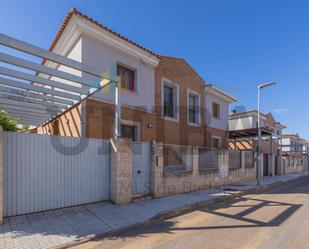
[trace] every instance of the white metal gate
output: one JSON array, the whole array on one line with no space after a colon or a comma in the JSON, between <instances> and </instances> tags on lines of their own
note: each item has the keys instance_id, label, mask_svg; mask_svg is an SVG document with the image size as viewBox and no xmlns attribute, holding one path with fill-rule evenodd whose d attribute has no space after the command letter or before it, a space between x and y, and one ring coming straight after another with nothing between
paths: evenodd
<instances>
[{"instance_id":1,"label":"white metal gate","mask_svg":"<svg viewBox=\"0 0 309 249\"><path fill-rule=\"evenodd\" d=\"M132 188L133 195L146 195L150 193L150 144L148 143L141 143L136 142L132 143L132 149L133 155L132 153L133 175L133 181Z\"/></svg>"},{"instance_id":2,"label":"white metal gate","mask_svg":"<svg viewBox=\"0 0 309 249\"><path fill-rule=\"evenodd\" d=\"M10 216L23 214L99 201L110 199L110 144L108 140L53 136L23 133L4 132L4 216Z\"/></svg>"}]
</instances>

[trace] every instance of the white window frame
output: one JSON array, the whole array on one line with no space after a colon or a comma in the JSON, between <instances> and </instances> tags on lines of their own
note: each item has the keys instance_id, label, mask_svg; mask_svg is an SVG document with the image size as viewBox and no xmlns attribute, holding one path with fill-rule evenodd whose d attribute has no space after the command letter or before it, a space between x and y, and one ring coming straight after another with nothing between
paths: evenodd
<instances>
[{"instance_id":1,"label":"white window frame","mask_svg":"<svg viewBox=\"0 0 309 249\"><path fill-rule=\"evenodd\" d=\"M136 128L135 137L136 135L135 140L136 142L140 142L141 140L141 123L137 121L128 120L122 119L121 122L121 124L130 126L134 126Z\"/></svg>"},{"instance_id":2,"label":"white window frame","mask_svg":"<svg viewBox=\"0 0 309 249\"><path fill-rule=\"evenodd\" d=\"M162 77L161 80L161 117L166 120L170 121L179 122L179 109L178 111L179 105L179 85L176 83L166 78ZM173 113L174 113L174 117L172 117L164 116L164 86L172 87L175 92L176 90L176 94L173 93L173 104L174 108Z\"/></svg>"},{"instance_id":3,"label":"white window frame","mask_svg":"<svg viewBox=\"0 0 309 249\"><path fill-rule=\"evenodd\" d=\"M188 125L193 126L200 126L201 124L201 101L200 94L197 92L193 90L189 89L187 89L187 121ZM196 104L197 112L195 113L197 122L195 123L193 123L189 121L189 109L190 105L189 101L190 99L190 95L194 95L192 96L196 97L197 102Z\"/></svg>"},{"instance_id":4,"label":"white window frame","mask_svg":"<svg viewBox=\"0 0 309 249\"><path fill-rule=\"evenodd\" d=\"M219 141L219 148L221 148L222 144L221 137L219 136L211 136L211 147L214 148L213 143L213 139L218 139Z\"/></svg>"},{"instance_id":5,"label":"white window frame","mask_svg":"<svg viewBox=\"0 0 309 249\"><path fill-rule=\"evenodd\" d=\"M134 91L128 90L130 89L122 88L120 85L121 91L125 91L125 92L138 94L138 90L137 77L137 69L130 66L121 62L117 61L116 66L117 67L116 70L118 70L118 66L120 66L129 70L133 71L134 73ZM117 75L117 72L116 73Z\"/></svg>"},{"instance_id":6,"label":"white window frame","mask_svg":"<svg viewBox=\"0 0 309 249\"><path fill-rule=\"evenodd\" d=\"M212 111L212 118L217 120L221 120L221 104L215 101L212 101L211 109ZM219 113L218 117L214 117L213 108L214 104L216 104L219 108Z\"/></svg>"}]
</instances>

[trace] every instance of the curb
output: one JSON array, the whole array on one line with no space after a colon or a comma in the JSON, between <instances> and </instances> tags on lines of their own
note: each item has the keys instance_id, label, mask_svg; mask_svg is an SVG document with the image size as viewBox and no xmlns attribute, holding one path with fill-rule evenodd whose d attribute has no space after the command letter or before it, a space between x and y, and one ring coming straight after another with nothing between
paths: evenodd
<instances>
[{"instance_id":1,"label":"curb","mask_svg":"<svg viewBox=\"0 0 309 249\"><path fill-rule=\"evenodd\" d=\"M124 232L130 229L134 229L161 221L167 219L173 218L199 209L204 208L210 205L216 204L242 196L248 194L263 192L270 190L277 190L283 187L286 187L295 183L309 176L307 175L303 175L291 180L284 181L280 181L260 186L245 190L241 190L237 193L234 193L227 191L227 195L213 198L208 200L198 202L181 207L162 212L145 221L114 229L110 231L99 234L87 236L65 244L59 246L51 247L54 249L62 249L70 247L79 245L92 240L99 239L119 233Z\"/></svg>"}]
</instances>

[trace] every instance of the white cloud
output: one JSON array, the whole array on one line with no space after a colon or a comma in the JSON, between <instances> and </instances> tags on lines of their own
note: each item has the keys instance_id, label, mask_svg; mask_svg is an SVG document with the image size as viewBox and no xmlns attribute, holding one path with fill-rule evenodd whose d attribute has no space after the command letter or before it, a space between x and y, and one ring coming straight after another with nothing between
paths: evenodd
<instances>
[{"instance_id":1,"label":"white cloud","mask_svg":"<svg viewBox=\"0 0 309 249\"><path fill-rule=\"evenodd\" d=\"M278 109L274 109L273 112L273 113L278 114L284 114L290 111L288 110L290 109L284 108L276 108Z\"/></svg>"}]
</instances>

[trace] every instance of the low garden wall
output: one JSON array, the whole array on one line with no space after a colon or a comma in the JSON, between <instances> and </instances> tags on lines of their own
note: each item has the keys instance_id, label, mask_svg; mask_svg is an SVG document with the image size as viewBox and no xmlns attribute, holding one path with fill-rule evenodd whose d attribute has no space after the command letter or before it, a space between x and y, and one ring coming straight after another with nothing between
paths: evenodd
<instances>
[{"instance_id":1,"label":"low garden wall","mask_svg":"<svg viewBox=\"0 0 309 249\"><path fill-rule=\"evenodd\" d=\"M245 154L248 152L242 151L216 150L205 148L188 146L168 145L158 143L153 145L153 161L151 179L152 184L151 189L152 195L157 197L160 196L176 194L202 190L217 186L233 183L240 183L254 180L256 176L256 172L252 153L252 163L249 167L248 160L244 159L251 156Z\"/></svg>"}]
</instances>

